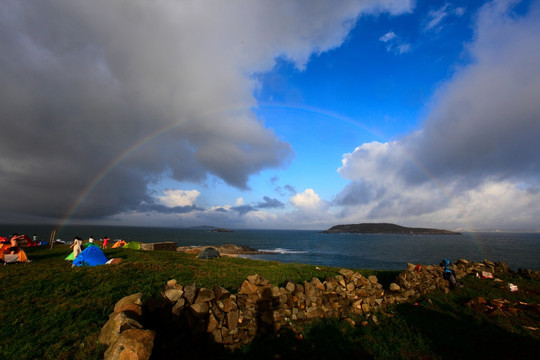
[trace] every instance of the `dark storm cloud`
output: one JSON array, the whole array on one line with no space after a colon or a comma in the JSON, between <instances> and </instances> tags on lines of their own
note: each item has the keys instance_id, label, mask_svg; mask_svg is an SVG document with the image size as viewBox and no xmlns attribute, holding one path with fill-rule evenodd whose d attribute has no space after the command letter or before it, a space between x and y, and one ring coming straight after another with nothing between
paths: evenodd
<instances>
[{"instance_id":1,"label":"dark storm cloud","mask_svg":"<svg viewBox=\"0 0 540 360\"><path fill-rule=\"evenodd\" d=\"M137 211L144 212L155 212L165 214L181 214L188 213L196 211L201 211L202 209L195 206L180 206L170 207L158 204L142 204L137 207Z\"/></svg>"},{"instance_id":2,"label":"dark storm cloud","mask_svg":"<svg viewBox=\"0 0 540 360\"><path fill-rule=\"evenodd\" d=\"M249 75L270 70L277 56L284 56L299 68L303 68L313 52L322 52L341 44L359 13L384 11L399 13L410 9L410 1L334 2L301 3L291 6L265 1L248 1L236 8L223 1L189 3L172 1L63 0L21 1L0 2L0 199L5 213L60 217L74 209L76 217L100 217L137 208L141 202L151 203L146 187L167 175L178 181L203 181L211 174L238 188L245 189L249 176L267 168L283 166L293 153L290 145L279 140L250 110L256 103L253 92L258 83Z\"/></svg>"}]
</instances>

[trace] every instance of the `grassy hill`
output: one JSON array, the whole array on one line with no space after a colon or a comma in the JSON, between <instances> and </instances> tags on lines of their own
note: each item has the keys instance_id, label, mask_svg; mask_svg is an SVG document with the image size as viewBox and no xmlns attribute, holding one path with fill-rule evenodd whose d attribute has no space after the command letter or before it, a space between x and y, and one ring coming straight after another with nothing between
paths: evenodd
<instances>
[{"instance_id":1,"label":"grassy hill","mask_svg":"<svg viewBox=\"0 0 540 360\"><path fill-rule=\"evenodd\" d=\"M171 252L149 252L126 249L109 249L104 252L109 257L123 258L123 264L85 268L70 268L71 263L64 260L71 250L66 246L57 246L52 250L45 248L25 249L32 263L0 266L0 359L101 359L106 348L96 340L116 301L127 295L141 291L147 297L159 295L167 280L174 278L181 284L195 283L201 287L222 286L235 293L247 276L257 273L276 286L288 279L297 282L337 275L339 268L260 261L237 258L221 258L214 260L198 260L195 255ZM339 357L383 359L454 358L536 358L540 345L539 331L534 329L540 327L540 307L531 305L540 303L540 285L538 281L516 278L509 278L500 283L470 277L464 281L465 286L450 293L435 292L418 300L417 304L404 304L389 308L386 314L378 314L376 323L373 319L357 318L355 326L335 320L319 321L301 326L303 334L283 333L259 340L236 353L222 352L221 357L269 359L322 359ZM475 310L465 304L478 295L488 299L505 299L517 310L493 315ZM386 288L398 273L387 271L360 271L365 275L376 274ZM518 285L521 290L512 294L504 285L510 281ZM360 325L363 320L367 320L367 326Z\"/></svg>"}]
</instances>

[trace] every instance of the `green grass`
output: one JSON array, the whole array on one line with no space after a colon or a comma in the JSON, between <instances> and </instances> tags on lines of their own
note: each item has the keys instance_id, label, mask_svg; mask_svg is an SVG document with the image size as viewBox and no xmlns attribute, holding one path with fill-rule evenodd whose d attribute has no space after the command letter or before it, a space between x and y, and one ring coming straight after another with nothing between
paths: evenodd
<instances>
[{"instance_id":1,"label":"green grass","mask_svg":"<svg viewBox=\"0 0 540 360\"><path fill-rule=\"evenodd\" d=\"M167 281L174 278L181 284L195 283L200 287L222 286L235 293L247 276L257 273L275 285L282 285L287 279L296 282L337 275L339 268L251 260L238 258L222 258L208 261L196 259L194 255L170 252L151 252L123 249L109 249L104 252L109 258L118 257L124 260L121 265L80 268L70 268L71 263L64 260L71 250L66 246L55 246L53 250L46 248L25 249L32 263L0 266L0 359L101 359L106 348L97 341L100 331L119 298L141 291L146 298L159 295ZM540 297L539 282L508 277L503 284L472 278L464 280L465 286L448 294L437 291L418 300L418 305L404 304L389 308L386 314L377 314L380 326L370 320L367 326L358 325L364 318L353 318L358 324L353 327L344 322L332 319L301 325L302 337L287 331L261 339L233 353L225 352L219 354L221 358L269 359L284 358L307 359L321 359L341 357L377 359L536 358L540 347L539 331L526 330L523 326L540 327L540 315L537 311L521 310L514 316L489 316L475 312L464 305L471 297L482 296L487 299L499 298L538 304ZM375 274L386 287L398 273L387 271L360 271L365 275ZM509 281L518 284L520 291L512 294L503 286Z\"/></svg>"}]
</instances>

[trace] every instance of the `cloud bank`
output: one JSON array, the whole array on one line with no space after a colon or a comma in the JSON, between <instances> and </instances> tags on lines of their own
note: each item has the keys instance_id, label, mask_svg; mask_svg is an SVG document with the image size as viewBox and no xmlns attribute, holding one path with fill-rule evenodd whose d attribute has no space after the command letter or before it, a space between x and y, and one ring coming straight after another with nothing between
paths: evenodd
<instances>
[{"instance_id":1,"label":"cloud bank","mask_svg":"<svg viewBox=\"0 0 540 360\"><path fill-rule=\"evenodd\" d=\"M475 32L475 40L467 47L472 63L457 70L453 78L440 88L430 106L431 110L420 130L401 139L386 143L375 142L363 144L344 157L339 173L351 182L336 198L335 203L343 207L342 217L349 219L408 219L409 223L436 223L450 226L477 227L487 229L535 229L540 210L538 204L540 200L540 101L540 5L534 2L526 15L520 15L513 11L514 2L499 1L487 4L479 11Z\"/></svg>"},{"instance_id":2,"label":"cloud bank","mask_svg":"<svg viewBox=\"0 0 540 360\"><path fill-rule=\"evenodd\" d=\"M0 102L2 129L0 136L0 195L4 215L16 219L57 218L68 215L80 218L98 218L152 208L170 212L170 204L181 210L193 208L188 202L168 203L172 198L158 200L149 194L147 186L168 177L178 181L203 182L210 174L239 189L246 189L248 178L264 169L284 166L292 155L291 146L282 141L253 114L251 108L257 105L253 93L258 84L252 75L272 69L278 57L286 58L302 70L311 56L339 46L361 14L388 12L395 15L411 10L412 1L389 0L292 2L288 1L190 1L50 0L38 1L22 0L0 2ZM262 207L280 205L268 198Z\"/></svg>"}]
</instances>

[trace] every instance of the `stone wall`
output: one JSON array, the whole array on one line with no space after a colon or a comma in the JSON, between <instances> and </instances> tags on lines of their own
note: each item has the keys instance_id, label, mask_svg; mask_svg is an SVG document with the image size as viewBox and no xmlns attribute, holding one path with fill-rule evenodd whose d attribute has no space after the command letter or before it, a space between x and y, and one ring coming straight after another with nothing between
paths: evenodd
<instances>
[{"instance_id":1,"label":"stone wall","mask_svg":"<svg viewBox=\"0 0 540 360\"><path fill-rule=\"evenodd\" d=\"M150 251L159 250L176 251L177 246L177 242L163 242L159 243L140 243L141 249L142 250L148 250Z\"/></svg>"},{"instance_id":2,"label":"stone wall","mask_svg":"<svg viewBox=\"0 0 540 360\"><path fill-rule=\"evenodd\" d=\"M278 331L283 327L294 328L295 323L320 318L340 318L352 322L349 315L364 315L376 321L375 314L391 304L404 302L437 289L449 292L449 282L443 279L443 270L440 266L408 264L407 268L397 276L396 280L385 290L375 275L364 277L361 273L342 268L337 276L321 281L317 278L299 284L288 281L282 287L274 286L258 275L247 276L236 295L221 287L198 288L193 284L183 286L174 280L168 281L160 298L148 300L146 304L141 303L141 294L135 294L120 300L101 333L99 341L110 346L104 359L118 359L122 351L127 352L135 359L146 359L149 343L153 341L157 331L161 333L161 343L172 342L179 343L183 341L191 346L200 339L232 349L252 341L261 334ZM458 279L470 274L485 272L498 274L511 271L506 264L487 261L480 263L459 260L453 265ZM162 350L169 352L175 349Z\"/></svg>"}]
</instances>

